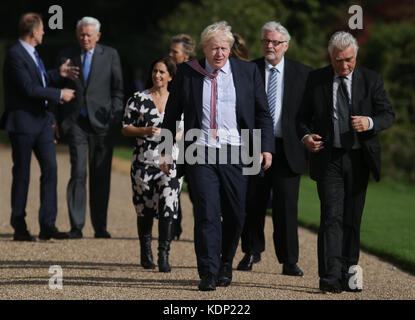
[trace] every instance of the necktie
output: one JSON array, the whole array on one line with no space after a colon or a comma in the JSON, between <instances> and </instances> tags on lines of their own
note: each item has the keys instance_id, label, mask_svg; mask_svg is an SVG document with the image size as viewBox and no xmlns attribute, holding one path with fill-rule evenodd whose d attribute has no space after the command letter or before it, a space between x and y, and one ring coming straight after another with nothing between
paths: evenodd
<instances>
[{"instance_id":1,"label":"necktie","mask_svg":"<svg viewBox=\"0 0 415 320\"><path fill-rule=\"evenodd\" d=\"M88 51L86 51L84 55L83 68L83 73L85 81L85 83L88 83L89 73L90 73L91 59L91 53ZM88 113L86 103L81 110L81 115L85 117L88 117Z\"/></svg>"},{"instance_id":2,"label":"necktie","mask_svg":"<svg viewBox=\"0 0 415 320\"><path fill-rule=\"evenodd\" d=\"M44 64L37 51L38 50L34 50L34 54L37 61L37 65L40 73L41 73L42 77L44 80L44 86L46 85L47 81L47 75L46 70Z\"/></svg>"},{"instance_id":3,"label":"necktie","mask_svg":"<svg viewBox=\"0 0 415 320\"><path fill-rule=\"evenodd\" d=\"M216 140L217 136L217 125L216 118L217 110L216 106L217 98L216 94L217 90L217 77L219 73L220 69L216 70L214 74L209 74L209 76L208 77L212 79L211 94L210 114L210 118L211 128L213 131L213 136Z\"/></svg>"},{"instance_id":4,"label":"necktie","mask_svg":"<svg viewBox=\"0 0 415 320\"><path fill-rule=\"evenodd\" d=\"M270 70L271 74L270 74L268 82L267 95L268 104L271 117L272 117L274 126L276 125L276 114L275 116L276 110L277 91L278 81L278 73L279 71L275 68L271 68ZM274 130L275 132L275 127Z\"/></svg>"},{"instance_id":5,"label":"necktie","mask_svg":"<svg viewBox=\"0 0 415 320\"><path fill-rule=\"evenodd\" d=\"M88 51L86 51L84 55L83 68L83 73L86 84L88 81L90 71L91 63L91 53Z\"/></svg>"},{"instance_id":6,"label":"necktie","mask_svg":"<svg viewBox=\"0 0 415 320\"><path fill-rule=\"evenodd\" d=\"M185 62L195 70L205 76L209 77L212 81L211 90L210 113L210 123L214 139L217 139L217 126L216 117L217 111L216 104L217 81L217 77L219 73L220 69L215 70L215 71L214 75L208 72L200 66L198 60L192 60L187 62Z\"/></svg>"},{"instance_id":7,"label":"necktie","mask_svg":"<svg viewBox=\"0 0 415 320\"><path fill-rule=\"evenodd\" d=\"M351 105L345 82L344 77L339 77L340 81L337 92L337 112L339 124L340 141L342 148L350 151L354 143L354 134L350 124L350 117Z\"/></svg>"}]
</instances>

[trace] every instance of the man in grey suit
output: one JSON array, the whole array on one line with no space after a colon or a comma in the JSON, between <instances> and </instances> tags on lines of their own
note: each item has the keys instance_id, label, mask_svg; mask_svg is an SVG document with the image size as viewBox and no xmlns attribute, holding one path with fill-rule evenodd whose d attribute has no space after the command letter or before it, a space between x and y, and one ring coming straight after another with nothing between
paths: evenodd
<instances>
[{"instance_id":1,"label":"man in grey suit","mask_svg":"<svg viewBox=\"0 0 415 320\"><path fill-rule=\"evenodd\" d=\"M59 54L58 62L69 58L72 64L79 67L81 71L81 75L78 79L65 81L65 87L76 89L76 99L65 105L60 109L61 113L58 117L61 131L69 143L71 167L71 176L67 188L67 200L71 226L71 230L69 234L71 238L82 238L82 229L85 223L86 203L86 189L87 163L89 168L90 210L92 224L94 228L96 238L111 238L107 230L107 213L110 188L110 180L113 146L111 134L113 128L121 120L123 105L123 83L121 65L119 55L115 49L98 43L101 35L99 21L91 17L85 17L77 22L76 33L80 47L66 49Z\"/></svg>"}]
</instances>

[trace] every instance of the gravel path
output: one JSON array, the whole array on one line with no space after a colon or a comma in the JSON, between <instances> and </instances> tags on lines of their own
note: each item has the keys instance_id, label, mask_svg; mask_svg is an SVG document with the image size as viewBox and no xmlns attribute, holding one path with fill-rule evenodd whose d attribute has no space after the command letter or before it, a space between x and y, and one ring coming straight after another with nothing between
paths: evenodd
<instances>
[{"instance_id":1,"label":"gravel path","mask_svg":"<svg viewBox=\"0 0 415 320\"><path fill-rule=\"evenodd\" d=\"M300 259L299 264L305 274L302 278L283 276L275 256L271 237L272 231L272 222L267 216L266 231L266 242L267 250L263 253L261 262L255 265L252 272L234 271L232 286L211 292L201 292L197 291L198 279L193 242L193 222L190 203L187 194L182 194L182 203L184 215L183 224L184 231L180 240L173 242L170 257L172 272L167 274L152 270L144 270L139 264L139 246L136 228L136 216L132 205L130 179L128 173L130 164L114 158L108 224L112 239L95 239L88 212L88 216L83 239L39 241L32 243L12 241L13 230L9 224L10 213L11 158L10 149L6 146L0 146L0 176L3 181L0 186L0 299L92 299L115 299L162 300L166 299L195 300L213 299L218 300L278 300L282 299L303 300L321 300L342 299L346 300L375 299L415 299L415 277L372 255L361 252L360 265L363 269L363 283L364 289L362 293L323 294L318 290L316 234L306 229L300 228L299 232L300 246ZM69 178L69 158L66 147L60 146L58 150L58 210L57 227L62 231L69 231L69 221L66 204L66 185ZM27 207L27 224L32 234L38 235L39 229L37 220L39 204L39 166L33 157L30 189ZM63 275L63 286L61 290L52 290L48 285L53 273L49 273L49 268L54 265L61 266ZM157 228L154 226L153 254L157 254ZM234 268L243 255L239 247L234 261Z\"/></svg>"}]
</instances>

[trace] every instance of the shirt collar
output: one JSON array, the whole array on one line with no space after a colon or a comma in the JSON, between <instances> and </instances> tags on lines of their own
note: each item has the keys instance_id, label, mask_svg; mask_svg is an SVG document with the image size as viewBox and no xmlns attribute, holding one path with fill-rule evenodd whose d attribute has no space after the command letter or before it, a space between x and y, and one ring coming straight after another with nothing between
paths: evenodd
<instances>
[{"instance_id":1,"label":"shirt collar","mask_svg":"<svg viewBox=\"0 0 415 320\"><path fill-rule=\"evenodd\" d=\"M26 42L20 39L18 40L25 49L29 52L33 54L34 54L35 50L36 50L35 47L34 47Z\"/></svg>"},{"instance_id":2,"label":"shirt collar","mask_svg":"<svg viewBox=\"0 0 415 320\"><path fill-rule=\"evenodd\" d=\"M343 78L346 78L348 80L352 80L352 78L354 70L353 71L348 74L348 75ZM334 73L334 79L339 79L337 78L344 77L339 75L335 72Z\"/></svg>"},{"instance_id":3,"label":"shirt collar","mask_svg":"<svg viewBox=\"0 0 415 320\"><path fill-rule=\"evenodd\" d=\"M225 64L220 70L226 74L228 74L230 71L230 65L229 60L228 58ZM205 61L205 68L208 72L213 74L215 70L213 67L211 67L206 58Z\"/></svg>"},{"instance_id":4,"label":"shirt collar","mask_svg":"<svg viewBox=\"0 0 415 320\"><path fill-rule=\"evenodd\" d=\"M284 69L285 59L285 57L283 57L279 63L275 66L274 66L271 64L266 60L265 61L266 66L266 70L270 71L273 68L277 69L279 73L282 73Z\"/></svg>"},{"instance_id":5,"label":"shirt collar","mask_svg":"<svg viewBox=\"0 0 415 320\"><path fill-rule=\"evenodd\" d=\"M95 48L96 47L92 48L90 51L89 49L88 52L90 52L91 57L92 56L94 52ZM82 55L85 56L86 51L82 50Z\"/></svg>"}]
</instances>

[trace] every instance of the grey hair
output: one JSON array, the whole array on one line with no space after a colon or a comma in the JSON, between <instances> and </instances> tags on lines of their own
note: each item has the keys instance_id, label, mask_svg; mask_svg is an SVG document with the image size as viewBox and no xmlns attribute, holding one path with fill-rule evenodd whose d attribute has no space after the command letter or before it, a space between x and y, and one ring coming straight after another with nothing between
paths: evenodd
<instances>
[{"instance_id":1,"label":"grey hair","mask_svg":"<svg viewBox=\"0 0 415 320\"><path fill-rule=\"evenodd\" d=\"M210 25L205 28L201 34L201 43L202 47L205 47L210 40L220 32L222 31L229 43L230 48L231 48L234 42L234 38L232 33L231 30L231 26L225 21L221 21Z\"/></svg>"},{"instance_id":2,"label":"grey hair","mask_svg":"<svg viewBox=\"0 0 415 320\"><path fill-rule=\"evenodd\" d=\"M187 34L180 34L173 36L171 39L171 43L181 43L183 48L184 53L190 57L192 59L196 56L195 49L195 43L191 36Z\"/></svg>"},{"instance_id":3,"label":"grey hair","mask_svg":"<svg viewBox=\"0 0 415 320\"><path fill-rule=\"evenodd\" d=\"M265 33L270 32L277 31L282 34L285 40L285 41L289 42L291 38L289 33L287 29L278 22L273 21L269 21L271 22L268 22L262 27L261 32L261 39L265 38L264 37Z\"/></svg>"},{"instance_id":4,"label":"grey hair","mask_svg":"<svg viewBox=\"0 0 415 320\"><path fill-rule=\"evenodd\" d=\"M357 41L353 36L353 35L347 32L342 31L338 31L333 34L330 39L328 45L328 51L331 58L333 51L334 47L338 48L339 50L343 50L347 49L350 45L353 45L355 50L355 56L357 56L358 49L359 49Z\"/></svg>"},{"instance_id":5,"label":"grey hair","mask_svg":"<svg viewBox=\"0 0 415 320\"><path fill-rule=\"evenodd\" d=\"M100 23L96 18L86 16L77 22L76 30L77 28L77 30L82 26L87 25L91 25L95 26L95 29L96 33L99 33L101 24Z\"/></svg>"}]
</instances>

